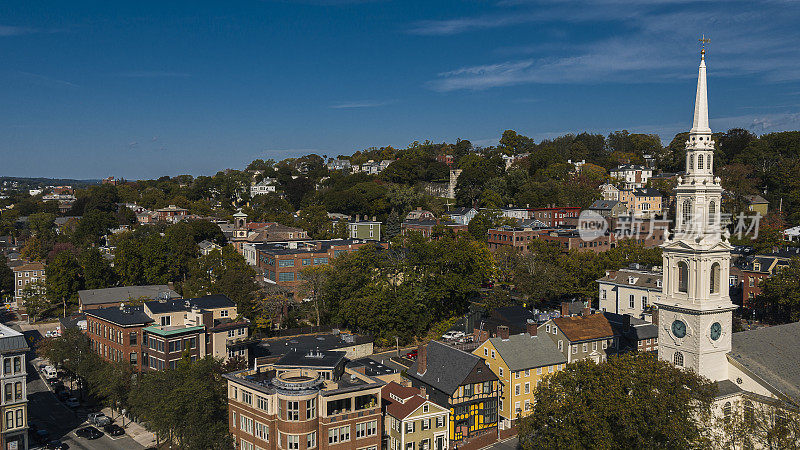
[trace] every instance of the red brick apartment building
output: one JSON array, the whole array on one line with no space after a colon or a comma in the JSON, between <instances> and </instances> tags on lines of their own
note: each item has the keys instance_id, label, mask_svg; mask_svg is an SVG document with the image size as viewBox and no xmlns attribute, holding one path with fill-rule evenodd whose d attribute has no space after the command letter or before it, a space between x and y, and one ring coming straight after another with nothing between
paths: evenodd
<instances>
[{"instance_id":1,"label":"red brick apartment building","mask_svg":"<svg viewBox=\"0 0 800 450\"><path fill-rule=\"evenodd\" d=\"M142 356L142 329L154 320L145 314L142 306L124 306L118 307L93 309L85 311L87 322L87 332L92 349L104 359L110 361L125 361L134 366L137 371L141 370Z\"/></svg>"},{"instance_id":2,"label":"red brick apartment building","mask_svg":"<svg viewBox=\"0 0 800 450\"><path fill-rule=\"evenodd\" d=\"M210 355L223 360L234 357L248 358L247 345L250 341L248 333L249 322L244 319L237 320L237 310L234 302L225 296L214 295L191 299L169 300L165 299L147 302L143 305L91 309L86 311L87 333L93 350L105 360L129 362L137 371L160 370L176 367L179 361L186 355L193 360Z\"/></svg>"},{"instance_id":3,"label":"red brick apartment building","mask_svg":"<svg viewBox=\"0 0 800 450\"><path fill-rule=\"evenodd\" d=\"M527 251L530 241L535 239L542 230L537 230L506 226L501 228L489 229L487 237L488 241L488 246L491 251L506 246L513 247L521 251Z\"/></svg>"},{"instance_id":4,"label":"red brick apartment building","mask_svg":"<svg viewBox=\"0 0 800 450\"><path fill-rule=\"evenodd\" d=\"M788 266L791 258L800 257L800 248L788 247L781 250L777 250L771 253L751 256L747 258L734 271L731 267L731 275L741 277L736 282L741 286L742 296L742 305L745 307L752 307L753 300L761 293L760 281L769 278L783 268Z\"/></svg>"},{"instance_id":5,"label":"red brick apartment building","mask_svg":"<svg viewBox=\"0 0 800 450\"><path fill-rule=\"evenodd\" d=\"M238 450L275 450L279 449L302 450L380 450L382 439L381 389L385 382L346 367L344 352L312 350L308 352L289 352L276 363L224 375L228 383L229 428Z\"/></svg>"},{"instance_id":6,"label":"red brick apartment building","mask_svg":"<svg viewBox=\"0 0 800 450\"><path fill-rule=\"evenodd\" d=\"M301 270L305 267L329 264L333 259L341 254L358 250L365 245L377 245L363 240L347 239L329 240L300 242L256 244L255 248L257 253L256 259L257 267L263 271L266 279L288 289L295 289L301 282Z\"/></svg>"},{"instance_id":7,"label":"red brick apartment building","mask_svg":"<svg viewBox=\"0 0 800 450\"><path fill-rule=\"evenodd\" d=\"M544 223L549 227L570 226L576 226L581 211L579 207L549 207L545 208L533 208L529 209L529 216L530 218L539 220Z\"/></svg>"}]
</instances>

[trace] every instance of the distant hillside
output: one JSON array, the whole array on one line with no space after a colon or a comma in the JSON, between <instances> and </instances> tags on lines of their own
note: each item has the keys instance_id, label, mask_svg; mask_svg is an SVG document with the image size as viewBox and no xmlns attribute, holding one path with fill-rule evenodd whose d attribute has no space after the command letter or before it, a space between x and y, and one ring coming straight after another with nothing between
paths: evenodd
<instances>
[{"instance_id":1,"label":"distant hillside","mask_svg":"<svg viewBox=\"0 0 800 450\"><path fill-rule=\"evenodd\" d=\"M101 180L97 179L84 180L68 179L39 178L13 177L3 176L0 179L0 184L6 181L13 182L17 182L23 185L32 187L52 185L70 185L74 187L82 187L100 184Z\"/></svg>"}]
</instances>

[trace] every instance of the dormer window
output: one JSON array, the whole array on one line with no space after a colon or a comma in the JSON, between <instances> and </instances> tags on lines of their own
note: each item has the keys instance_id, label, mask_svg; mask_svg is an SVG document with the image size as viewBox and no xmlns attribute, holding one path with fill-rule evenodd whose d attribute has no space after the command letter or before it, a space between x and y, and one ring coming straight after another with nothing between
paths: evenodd
<instances>
[{"instance_id":1,"label":"dormer window","mask_svg":"<svg viewBox=\"0 0 800 450\"><path fill-rule=\"evenodd\" d=\"M761 266L760 263L754 263L754 271L759 271L761 270Z\"/></svg>"},{"instance_id":2,"label":"dormer window","mask_svg":"<svg viewBox=\"0 0 800 450\"><path fill-rule=\"evenodd\" d=\"M637 279L632 276L629 276L628 279L628 283L632 285L635 284L636 280Z\"/></svg>"}]
</instances>

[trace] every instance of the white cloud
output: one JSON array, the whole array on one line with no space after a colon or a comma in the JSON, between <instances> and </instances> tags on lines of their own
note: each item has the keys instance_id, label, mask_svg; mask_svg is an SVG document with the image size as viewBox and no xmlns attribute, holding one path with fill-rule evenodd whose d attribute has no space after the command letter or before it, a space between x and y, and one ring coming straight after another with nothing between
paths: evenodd
<instances>
[{"instance_id":1,"label":"white cloud","mask_svg":"<svg viewBox=\"0 0 800 450\"><path fill-rule=\"evenodd\" d=\"M699 34L705 33L713 38L709 48L709 63L716 76L757 76L768 82L794 81L800 79L800 55L798 51L800 10L798 4L754 4L743 2L688 4L678 1L637 2L623 4L613 0L599 1L586 0L575 4L538 2L537 10L532 13L516 10L507 13L441 21L418 22L411 31L420 34L454 34L492 27L505 27L520 23L549 20L551 24L585 22L582 27L590 26L594 22L617 22L621 25L615 34L581 44L543 40L532 44L520 43L498 49L497 54L509 56L527 54L539 56L462 67L440 73L427 85L436 91L477 90L530 83L562 83L659 82L670 78L695 76L694 71L687 71L687 55L696 55ZM665 3L675 3L668 8L659 7Z\"/></svg>"}]
</instances>

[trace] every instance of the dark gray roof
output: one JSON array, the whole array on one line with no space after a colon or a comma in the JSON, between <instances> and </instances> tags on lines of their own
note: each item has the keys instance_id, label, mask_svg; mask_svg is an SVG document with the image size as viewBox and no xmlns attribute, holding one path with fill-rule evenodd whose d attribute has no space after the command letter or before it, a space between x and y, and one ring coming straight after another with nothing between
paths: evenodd
<instances>
[{"instance_id":1,"label":"dark gray roof","mask_svg":"<svg viewBox=\"0 0 800 450\"><path fill-rule=\"evenodd\" d=\"M287 353L276 362L275 366L297 366L308 367L331 368L336 367L345 357L346 352L340 351L316 351L318 350L302 351L293 350Z\"/></svg>"},{"instance_id":2,"label":"dark gray roof","mask_svg":"<svg viewBox=\"0 0 800 450\"><path fill-rule=\"evenodd\" d=\"M154 321L144 312L142 306L131 306L122 308L115 307L92 309L85 312L86 315L96 317L121 326L128 326L143 325Z\"/></svg>"},{"instance_id":3,"label":"dark gray roof","mask_svg":"<svg viewBox=\"0 0 800 450\"><path fill-rule=\"evenodd\" d=\"M636 196L656 197L660 197L662 196L661 192L656 189L650 188L639 188L633 190L633 194Z\"/></svg>"},{"instance_id":4,"label":"dark gray roof","mask_svg":"<svg viewBox=\"0 0 800 450\"><path fill-rule=\"evenodd\" d=\"M29 351L29 346L23 334L5 325L0 325L0 353L4 353L24 351Z\"/></svg>"},{"instance_id":5,"label":"dark gray roof","mask_svg":"<svg viewBox=\"0 0 800 450\"><path fill-rule=\"evenodd\" d=\"M374 355L373 355L348 362L346 367L356 369L363 367L366 375L374 377L399 373L406 368L394 362L389 358L384 358L382 359Z\"/></svg>"},{"instance_id":6,"label":"dark gray roof","mask_svg":"<svg viewBox=\"0 0 800 450\"><path fill-rule=\"evenodd\" d=\"M59 322L63 331L68 329L77 328L79 327L79 322L86 320L86 315L82 313L74 314L68 317L59 318Z\"/></svg>"},{"instance_id":7,"label":"dark gray roof","mask_svg":"<svg viewBox=\"0 0 800 450\"><path fill-rule=\"evenodd\" d=\"M427 346L427 370L422 374L418 373L419 358L407 371L408 376L415 378L449 395L453 394L469 375L475 367L482 359L472 354L454 348L437 341L430 341Z\"/></svg>"},{"instance_id":8,"label":"dark gray roof","mask_svg":"<svg viewBox=\"0 0 800 450\"><path fill-rule=\"evenodd\" d=\"M725 397L736 394L742 391L737 385L732 382L728 380L724 380L716 382L717 388L717 398Z\"/></svg>"},{"instance_id":9,"label":"dark gray roof","mask_svg":"<svg viewBox=\"0 0 800 450\"><path fill-rule=\"evenodd\" d=\"M616 205L620 203L619 201L611 200L596 200L588 209L595 210L609 210L613 209Z\"/></svg>"},{"instance_id":10,"label":"dark gray roof","mask_svg":"<svg viewBox=\"0 0 800 450\"><path fill-rule=\"evenodd\" d=\"M800 401L800 322L735 333L732 336L732 349L728 356L747 370L767 383L774 389L796 401Z\"/></svg>"},{"instance_id":11,"label":"dark gray roof","mask_svg":"<svg viewBox=\"0 0 800 450\"><path fill-rule=\"evenodd\" d=\"M474 209L475 208L467 207L456 207L446 213L451 216L456 215L463 215L468 213L469 211Z\"/></svg>"},{"instance_id":12,"label":"dark gray roof","mask_svg":"<svg viewBox=\"0 0 800 450\"><path fill-rule=\"evenodd\" d=\"M215 294L196 298L161 301L157 300L146 302L148 309L155 314L186 310L190 310L193 306L201 309L213 309L227 307L236 307L235 302L226 296L221 294Z\"/></svg>"},{"instance_id":13,"label":"dark gray roof","mask_svg":"<svg viewBox=\"0 0 800 450\"><path fill-rule=\"evenodd\" d=\"M527 333L522 334L512 335L506 340L499 338L491 338L489 340L508 366L509 370L516 371L554 365L568 362L566 358L557 348L553 340L546 336L532 336Z\"/></svg>"},{"instance_id":14,"label":"dark gray roof","mask_svg":"<svg viewBox=\"0 0 800 450\"><path fill-rule=\"evenodd\" d=\"M650 271L626 269L620 269L601 278L595 281L605 283L656 290L662 289L658 281L662 280L663 274L655 271ZM630 283L630 277L633 277L633 283Z\"/></svg>"},{"instance_id":15,"label":"dark gray roof","mask_svg":"<svg viewBox=\"0 0 800 450\"><path fill-rule=\"evenodd\" d=\"M340 349L347 347L373 342L373 338L369 337L352 334L336 333L321 333L319 334L312 334L291 336L280 338L271 338L263 341L253 348L254 355L257 357L267 356L272 357L283 355L294 349L301 351L308 351L314 349L318 349L324 351Z\"/></svg>"},{"instance_id":16,"label":"dark gray roof","mask_svg":"<svg viewBox=\"0 0 800 450\"><path fill-rule=\"evenodd\" d=\"M170 298L179 298L180 296L166 285L148 285L146 286L129 286L106 288L102 289L82 290L78 291L80 302L84 305L90 305L121 302L127 301L133 299L145 298L154 299L158 298L160 294L168 294Z\"/></svg>"}]
</instances>

